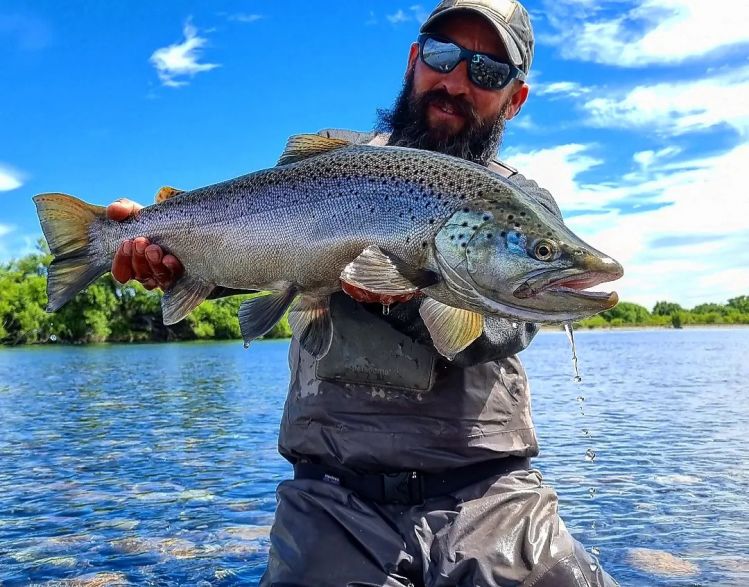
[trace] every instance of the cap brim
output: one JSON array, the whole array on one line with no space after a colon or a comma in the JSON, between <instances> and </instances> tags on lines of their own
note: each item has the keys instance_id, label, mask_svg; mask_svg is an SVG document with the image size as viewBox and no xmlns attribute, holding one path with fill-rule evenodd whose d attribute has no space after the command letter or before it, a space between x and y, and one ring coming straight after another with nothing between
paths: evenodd
<instances>
[{"instance_id":1,"label":"cap brim","mask_svg":"<svg viewBox=\"0 0 749 587\"><path fill-rule=\"evenodd\" d=\"M459 12L470 12L479 15L489 22L494 28L500 37L513 64L522 69L523 62L521 53L514 38L506 27L505 23L494 18L477 8L473 8L464 6L460 6L446 9L432 16L421 25L420 32L423 33L430 32L430 30L438 21L442 20L445 16Z\"/></svg>"}]
</instances>

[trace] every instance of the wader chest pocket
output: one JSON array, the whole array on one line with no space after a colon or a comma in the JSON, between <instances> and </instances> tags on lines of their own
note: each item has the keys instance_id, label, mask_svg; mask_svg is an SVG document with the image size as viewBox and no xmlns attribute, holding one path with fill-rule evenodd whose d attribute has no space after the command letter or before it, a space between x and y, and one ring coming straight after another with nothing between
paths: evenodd
<instances>
[{"instance_id":1,"label":"wader chest pocket","mask_svg":"<svg viewBox=\"0 0 749 587\"><path fill-rule=\"evenodd\" d=\"M421 392L428 391L434 384L436 355L434 350L413 340L371 314L367 310L352 302L348 304L345 312L335 312L333 316L333 339L329 353L316 363L316 378L346 383L386 387Z\"/></svg>"}]
</instances>

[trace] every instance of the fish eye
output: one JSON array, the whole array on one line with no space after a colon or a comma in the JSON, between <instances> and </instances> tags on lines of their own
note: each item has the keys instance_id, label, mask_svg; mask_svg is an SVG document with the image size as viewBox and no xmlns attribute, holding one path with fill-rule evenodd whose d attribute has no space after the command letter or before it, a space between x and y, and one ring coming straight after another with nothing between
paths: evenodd
<instances>
[{"instance_id":1,"label":"fish eye","mask_svg":"<svg viewBox=\"0 0 749 587\"><path fill-rule=\"evenodd\" d=\"M535 258L541 261L549 261L554 259L556 255L556 247L554 243L548 240L543 239L538 241L534 246L533 253Z\"/></svg>"}]
</instances>

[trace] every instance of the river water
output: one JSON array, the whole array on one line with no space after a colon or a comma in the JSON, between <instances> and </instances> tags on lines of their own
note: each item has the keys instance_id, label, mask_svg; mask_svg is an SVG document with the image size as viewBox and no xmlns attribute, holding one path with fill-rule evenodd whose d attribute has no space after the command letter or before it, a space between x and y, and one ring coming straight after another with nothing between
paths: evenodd
<instances>
[{"instance_id":1,"label":"river water","mask_svg":"<svg viewBox=\"0 0 749 587\"><path fill-rule=\"evenodd\" d=\"M275 503L274 488L291 470L276 452L277 430L287 386L287 341L268 341L243 350L241 342L70 347L58 346L0 349L0 585L101 585L110 584L213 585L256 584L264 569ZM749 585L749 328L575 332L582 382L575 383L568 340L562 332L542 332L522 355L531 380L534 414L542 453L534 462L560 496L560 510L569 529L624 586Z\"/></svg>"}]
</instances>

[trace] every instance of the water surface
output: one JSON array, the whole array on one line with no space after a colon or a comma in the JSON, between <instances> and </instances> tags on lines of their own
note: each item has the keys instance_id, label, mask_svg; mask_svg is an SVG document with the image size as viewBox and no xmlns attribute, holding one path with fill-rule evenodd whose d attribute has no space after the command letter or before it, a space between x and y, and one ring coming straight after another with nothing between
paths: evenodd
<instances>
[{"instance_id":1,"label":"water surface","mask_svg":"<svg viewBox=\"0 0 749 587\"><path fill-rule=\"evenodd\" d=\"M22 585L76 578L138 584L181 585L256 584L264 567L275 503L274 488L291 470L276 452L277 430L288 381L286 341L260 342L245 352L240 342L216 343L17 348L0 350L0 585ZM522 356L531 378L534 414L543 453L535 462L560 495L562 515L569 529L590 549L595 548L603 565L625 586L749 585L749 366L749 328L575 332L583 383L574 383L568 339L560 332L542 332ZM653 551L664 551L677 557L669 570L652 566Z\"/></svg>"}]
</instances>

